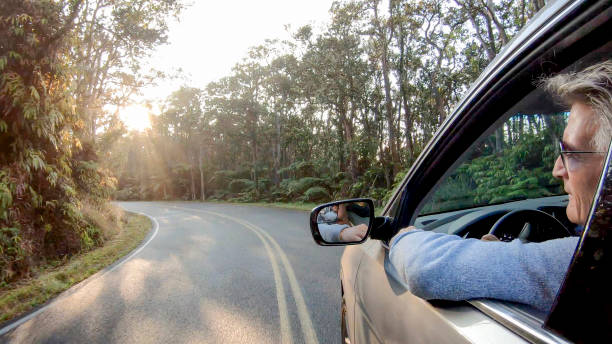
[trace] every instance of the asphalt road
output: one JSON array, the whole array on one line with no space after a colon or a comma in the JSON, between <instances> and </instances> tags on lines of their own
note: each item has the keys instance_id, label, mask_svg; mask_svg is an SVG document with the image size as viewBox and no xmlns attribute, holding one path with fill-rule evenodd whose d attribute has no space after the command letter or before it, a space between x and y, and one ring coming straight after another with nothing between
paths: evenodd
<instances>
[{"instance_id":1,"label":"asphalt road","mask_svg":"<svg viewBox=\"0 0 612 344\"><path fill-rule=\"evenodd\" d=\"M156 220L155 228L141 249L123 261L95 275L64 293L15 328L0 337L0 342L37 343L327 343L338 341L340 336L339 312L341 301L339 286L339 264L342 247L318 247L310 236L307 212L259 207L201 203L120 202L125 209L150 215Z\"/></svg>"}]
</instances>

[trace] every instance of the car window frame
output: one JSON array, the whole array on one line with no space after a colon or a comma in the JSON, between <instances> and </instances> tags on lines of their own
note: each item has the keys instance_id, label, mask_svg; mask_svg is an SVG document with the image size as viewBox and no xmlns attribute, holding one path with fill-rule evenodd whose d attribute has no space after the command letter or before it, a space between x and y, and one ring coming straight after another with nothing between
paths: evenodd
<instances>
[{"instance_id":1,"label":"car window frame","mask_svg":"<svg viewBox=\"0 0 612 344\"><path fill-rule=\"evenodd\" d=\"M576 342L594 342L599 341L608 342L612 341L612 329L610 322L612 318L612 297L609 291L612 287L609 277L611 262L609 257L612 253L612 244L609 238L612 232L612 227L609 221L612 216L612 142L609 147L596 192L594 196L585 228L582 234L568 271L554 303L552 309L544 323L544 327L569 339Z\"/></svg>"}]
</instances>

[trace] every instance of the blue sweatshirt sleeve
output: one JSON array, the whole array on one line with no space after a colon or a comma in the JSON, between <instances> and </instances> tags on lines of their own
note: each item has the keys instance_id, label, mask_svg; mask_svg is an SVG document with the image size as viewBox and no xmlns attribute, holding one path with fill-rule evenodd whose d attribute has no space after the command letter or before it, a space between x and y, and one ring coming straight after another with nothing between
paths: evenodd
<instances>
[{"instance_id":1,"label":"blue sweatshirt sleeve","mask_svg":"<svg viewBox=\"0 0 612 344\"><path fill-rule=\"evenodd\" d=\"M396 237L391 244L389 256L391 262L413 294L425 299L463 300L479 298L491 298L524 303L546 312L550 308L567 271L579 239L575 237L562 238L538 243L522 243L519 239L511 242L492 242L473 239L465 239L452 235L415 230Z\"/></svg>"},{"instance_id":2,"label":"blue sweatshirt sleeve","mask_svg":"<svg viewBox=\"0 0 612 344\"><path fill-rule=\"evenodd\" d=\"M319 231L324 241L332 243L337 242L341 242L339 235L342 229L349 227L348 225L344 224L331 224L319 223L318 225Z\"/></svg>"}]
</instances>

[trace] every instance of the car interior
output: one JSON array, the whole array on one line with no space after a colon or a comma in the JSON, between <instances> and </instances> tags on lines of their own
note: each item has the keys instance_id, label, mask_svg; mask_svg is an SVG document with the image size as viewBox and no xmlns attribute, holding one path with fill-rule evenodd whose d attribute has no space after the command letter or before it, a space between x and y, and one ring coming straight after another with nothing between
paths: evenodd
<instances>
[{"instance_id":1,"label":"car interior","mask_svg":"<svg viewBox=\"0 0 612 344\"><path fill-rule=\"evenodd\" d=\"M561 138L570 110L540 88L536 88L509 110L504 113L497 122L471 145L450 168L428 195L414 224L417 228L478 239L495 229L499 238L504 241L510 241L516 238L530 242L538 242L571 235L578 235L583 228L568 221L565 210L568 200L561 183L550 174L558 156L557 139ZM612 45L608 43L583 58L565 70L578 70L607 58ZM501 133L510 145L500 148L495 146L495 137ZM515 156L519 150L525 151L523 156Z\"/></svg>"}]
</instances>

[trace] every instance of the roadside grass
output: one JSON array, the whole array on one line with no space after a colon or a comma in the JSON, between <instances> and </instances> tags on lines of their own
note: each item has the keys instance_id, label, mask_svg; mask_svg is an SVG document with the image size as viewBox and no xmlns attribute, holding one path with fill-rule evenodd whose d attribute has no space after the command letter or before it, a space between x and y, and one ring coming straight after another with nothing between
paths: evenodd
<instances>
[{"instance_id":1,"label":"roadside grass","mask_svg":"<svg viewBox=\"0 0 612 344\"><path fill-rule=\"evenodd\" d=\"M298 210L301 210L309 212L315 207L326 202L318 203L287 202L286 203L280 202L238 202L222 201L214 200L208 201L204 201L206 202L226 204L247 205L266 207L279 208ZM375 216L381 216L384 207L383 206L375 208Z\"/></svg>"},{"instance_id":2,"label":"roadside grass","mask_svg":"<svg viewBox=\"0 0 612 344\"><path fill-rule=\"evenodd\" d=\"M280 208L298 210L308 211L309 212L320 203L313 203L291 202L235 202L214 200L208 201L208 200L204 202L226 204L245 205L265 207Z\"/></svg>"},{"instance_id":3,"label":"roadside grass","mask_svg":"<svg viewBox=\"0 0 612 344\"><path fill-rule=\"evenodd\" d=\"M21 280L0 289L0 325L46 302L57 295L111 264L131 251L139 245L152 227L152 223L146 216L125 212L126 220L121 228L117 229L117 233L102 246L91 251L74 256L64 261L52 263L38 270L34 277Z\"/></svg>"}]
</instances>

